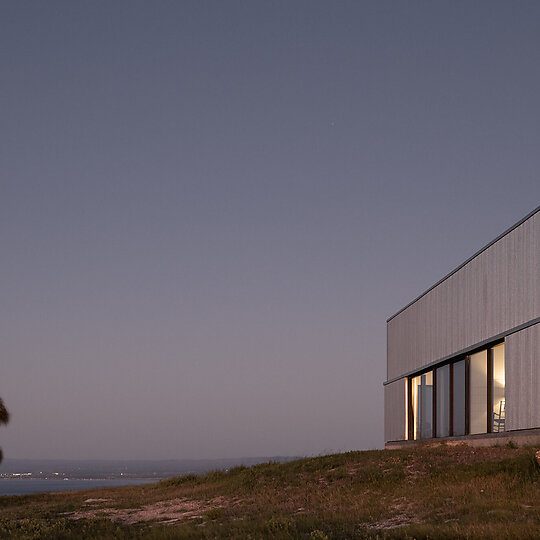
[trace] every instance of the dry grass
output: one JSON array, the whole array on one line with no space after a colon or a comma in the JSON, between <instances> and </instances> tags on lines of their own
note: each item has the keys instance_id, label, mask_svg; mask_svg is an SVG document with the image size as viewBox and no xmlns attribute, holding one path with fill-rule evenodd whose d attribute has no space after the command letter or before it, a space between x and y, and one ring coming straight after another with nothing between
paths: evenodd
<instances>
[{"instance_id":1,"label":"dry grass","mask_svg":"<svg viewBox=\"0 0 540 540\"><path fill-rule=\"evenodd\" d=\"M356 452L300 460L284 464L270 463L247 468L237 467L226 473L218 471L200 477L193 475L171 479L154 485L103 489L81 492L0 498L0 536L26 538L339 538L479 538L540 538L540 469L534 457L535 449L449 447L439 445L403 450Z\"/></svg>"}]
</instances>

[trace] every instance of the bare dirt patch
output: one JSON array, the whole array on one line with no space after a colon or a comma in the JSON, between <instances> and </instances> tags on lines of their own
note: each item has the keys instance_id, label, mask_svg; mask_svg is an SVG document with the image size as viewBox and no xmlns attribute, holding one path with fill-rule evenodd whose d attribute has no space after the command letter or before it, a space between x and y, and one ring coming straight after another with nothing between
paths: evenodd
<instances>
[{"instance_id":1,"label":"bare dirt patch","mask_svg":"<svg viewBox=\"0 0 540 540\"><path fill-rule=\"evenodd\" d=\"M166 524L171 524L197 518L202 518L205 512L214 509L223 507L225 500L222 496L207 501L203 501L184 498L177 498L169 500L160 501L137 508L114 509L114 508L93 508L86 510L77 511L70 515L70 519L76 520L86 518L105 517L128 525L143 522L150 522L154 521ZM100 500L94 499L85 501L88 503L97 503L105 500Z\"/></svg>"},{"instance_id":2,"label":"bare dirt patch","mask_svg":"<svg viewBox=\"0 0 540 540\"><path fill-rule=\"evenodd\" d=\"M423 522L416 514L414 510L414 505L406 500L406 498L402 497L389 504L389 511L394 514L368 524L368 528L381 529L392 529L402 527L413 524L417 524Z\"/></svg>"}]
</instances>

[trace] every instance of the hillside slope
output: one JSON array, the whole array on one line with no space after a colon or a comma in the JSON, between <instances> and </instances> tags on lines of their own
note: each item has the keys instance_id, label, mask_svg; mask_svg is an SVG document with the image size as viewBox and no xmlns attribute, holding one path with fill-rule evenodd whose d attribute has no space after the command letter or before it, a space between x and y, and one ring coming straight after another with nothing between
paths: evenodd
<instances>
[{"instance_id":1,"label":"hillside slope","mask_svg":"<svg viewBox=\"0 0 540 540\"><path fill-rule=\"evenodd\" d=\"M237 467L227 472L213 472L201 477L191 475L170 479L153 485L14 497L0 497L0 537L35 538L376 538L471 538L540 538L540 470L533 448L471 448L464 445L454 446L437 445L401 450L353 452L300 460L282 464L268 463L247 468Z\"/></svg>"}]
</instances>

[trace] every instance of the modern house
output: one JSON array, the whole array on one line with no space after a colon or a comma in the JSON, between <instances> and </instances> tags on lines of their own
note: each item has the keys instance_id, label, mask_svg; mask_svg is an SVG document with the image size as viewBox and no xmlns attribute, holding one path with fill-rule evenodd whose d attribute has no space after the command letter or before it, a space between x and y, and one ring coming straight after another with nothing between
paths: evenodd
<instances>
[{"instance_id":1,"label":"modern house","mask_svg":"<svg viewBox=\"0 0 540 540\"><path fill-rule=\"evenodd\" d=\"M525 442L540 442L540 207L538 207L394 315L387 320L387 379L384 383L385 421L385 445L389 447L411 444L420 440L468 440L474 444L494 444L508 441Z\"/></svg>"}]
</instances>

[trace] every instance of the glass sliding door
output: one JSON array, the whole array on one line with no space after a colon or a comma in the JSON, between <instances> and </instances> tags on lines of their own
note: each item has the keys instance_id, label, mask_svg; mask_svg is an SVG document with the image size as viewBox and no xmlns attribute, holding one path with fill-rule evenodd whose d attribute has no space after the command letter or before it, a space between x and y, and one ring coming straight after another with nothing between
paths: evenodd
<instances>
[{"instance_id":1,"label":"glass sliding door","mask_svg":"<svg viewBox=\"0 0 540 540\"><path fill-rule=\"evenodd\" d=\"M493 399L491 417L491 432L498 432L505 431L505 365L504 342L492 348L492 363L493 367L492 382L492 397Z\"/></svg>"},{"instance_id":2,"label":"glass sliding door","mask_svg":"<svg viewBox=\"0 0 540 540\"><path fill-rule=\"evenodd\" d=\"M436 370L436 437L446 437L450 435L450 366L446 365Z\"/></svg>"},{"instance_id":3,"label":"glass sliding door","mask_svg":"<svg viewBox=\"0 0 540 540\"><path fill-rule=\"evenodd\" d=\"M406 401L407 405L407 438L416 440L436 437L461 436L505 431L505 353L504 342L476 352L467 357L436 368L432 371L407 379Z\"/></svg>"},{"instance_id":4,"label":"glass sliding door","mask_svg":"<svg viewBox=\"0 0 540 540\"><path fill-rule=\"evenodd\" d=\"M412 379L411 384L411 392L410 405L412 412L411 416L412 418L412 436L413 440L418 440L420 431L419 426L419 415L418 408L419 410L418 400L419 402L418 393L419 395L418 388L421 383L421 377L417 376Z\"/></svg>"},{"instance_id":5,"label":"glass sliding door","mask_svg":"<svg viewBox=\"0 0 540 540\"><path fill-rule=\"evenodd\" d=\"M470 434L487 433L487 353L486 349L470 356L470 363L469 412L469 430Z\"/></svg>"},{"instance_id":6,"label":"glass sliding door","mask_svg":"<svg viewBox=\"0 0 540 540\"><path fill-rule=\"evenodd\" d=\"M412 378L412 389L411 402L413 422L413 428L414 440L420 439L433 438L433 372L428 373Z\"/></svg>"},{"instance_id":7,"label":"glass sliding door","mask_svg":"<svg viewBox=\"0 0 540 540\"><path fill-rule=\"evenodd\" d=\"M453 416L452 421L453 426L452 433L453 436L462 436L466 434L466 371L465 360L460 360L462 361L455 362L452 367L453 371L453 385L452 398Z\"/></svg>"}]
</instances>

